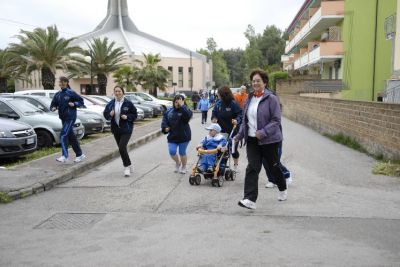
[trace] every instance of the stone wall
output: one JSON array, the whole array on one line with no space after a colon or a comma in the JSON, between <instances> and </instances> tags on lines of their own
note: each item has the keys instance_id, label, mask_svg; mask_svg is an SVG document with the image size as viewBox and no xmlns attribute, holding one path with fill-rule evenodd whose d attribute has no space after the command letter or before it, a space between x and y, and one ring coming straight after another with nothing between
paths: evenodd
<instances>
[{"instance_id":1,"label":"stone wall","mask_svg":"<svg viewBox=\"0 0 400 267\"><path fill-rule=\"evenodd\" d=\"M376 102L371 102L353 101L300 96L294 93L295 89L294 87L286 94L278 85L277 89L283 108L283 115L290 119L312 128L321 133L337 134L340 133L353 138L359 142L370 153L377 155L381 154L390 159L400 159L400 104L391 104Z\"/></svg>"}]
</instances>

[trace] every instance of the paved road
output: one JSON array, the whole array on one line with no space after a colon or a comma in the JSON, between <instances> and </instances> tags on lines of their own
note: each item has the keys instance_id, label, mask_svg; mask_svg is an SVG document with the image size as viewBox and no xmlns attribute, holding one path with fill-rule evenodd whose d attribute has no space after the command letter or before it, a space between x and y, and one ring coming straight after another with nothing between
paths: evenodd
<instances>
[{"instance_id":1,"label":"paved road","mask_svg":"<svg viewBox=\"0 0 400 267\"><path fill-rule=\"evenodd\" d=\"M283 161L294 173L294 184L289 189L288 202L277 202L277 189L264 189L265 175L260 180L260 192L256 211L249 211L237 206L237 201L242 197L245 154L243 149L240 165L240 172L236 181L226 182L222 188L212 188L208 181L197 187L188 185L188 176L173 173L173 165L167 154L165 137L160 137L151 143L130 152L137 169L131 178L122 178L121 160L116 160L89 172L51 191L6 205L0 205L0 266L273 266L400 266L400 181L396 178L371 175L373 159L332 142L309 129L285 119L283 123L285 136ZM201 129L198 114L192 121L193 140L189 148L191 164L196 159L194 147L206 131Z\"/></svg>"}]
</instances>

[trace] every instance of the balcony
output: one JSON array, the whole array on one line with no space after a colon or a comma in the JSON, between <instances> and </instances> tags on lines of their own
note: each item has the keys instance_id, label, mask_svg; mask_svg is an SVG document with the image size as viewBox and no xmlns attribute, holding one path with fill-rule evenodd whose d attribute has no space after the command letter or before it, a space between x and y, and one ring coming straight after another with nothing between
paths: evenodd
<instances>
[{"instance_id":1,"label":"balcony","mask_svg":"<svg viewBox=\"0 0 400 267\"><path fill-rule=\"evenodd\" d=\"M329 27L337 25L344 17L344 1L324 1L326 2L321 2L321 6L311 17L304 25L300 30L287 44L285 48L285 53L290 54L295 47L301 47L306 45L310 41L315 39L319 39L322 33Z\"/></svg>"},{"instance_id":2,"label":"balcony","mask_svg":"<svg viewBox=\"0 0 400 267\"><path fill-rule=\"evenodd\" d=\"M296 70L320 62L325 62L334 61L343 57L343 42L322 42L320 43L313 43L315 48L310 49L310 51L305 53L298 58L294 63L294 69Z\"/></svg>"}]
</instances>

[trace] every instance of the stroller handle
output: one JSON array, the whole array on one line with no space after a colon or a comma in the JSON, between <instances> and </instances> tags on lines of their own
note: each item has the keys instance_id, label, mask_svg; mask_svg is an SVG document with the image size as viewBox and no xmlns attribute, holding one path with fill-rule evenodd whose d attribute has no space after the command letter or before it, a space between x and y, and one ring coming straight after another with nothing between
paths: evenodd
<instances>
[{"instance_id":1,"label":"stroller handle","mask_svg":"<svg viewBox=\"0 0 400 267\"><path fill-rule=\"evenodd\" d=\"M218 149L204 150L206 149L199 148L198 151L199 154L216 154L220 151Z\"/></svg>"}]
</instances>

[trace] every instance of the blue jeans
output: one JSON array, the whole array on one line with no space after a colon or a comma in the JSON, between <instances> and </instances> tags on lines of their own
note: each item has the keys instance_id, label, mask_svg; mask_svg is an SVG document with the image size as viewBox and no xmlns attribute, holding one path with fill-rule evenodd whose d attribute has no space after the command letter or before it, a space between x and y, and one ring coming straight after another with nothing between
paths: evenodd
<instances>
[{"instance_id":1,"label":"blue jeans","mask_svg":"<svg viewBox=\"0 0 400 267\"><path fill-rule=\"evenodd\" d=\"M77 157L81 156L82 155L82 151L79 144L78 140L73 131L73 126L75 122L75 120L68 120L66 121L62 121L62 128L60 136L60 140L62 151L62 155L67 158L68 158L68 148L70 142L72 144L71 145Z\"/></svg>"},{"instance_id":2,"label":"blue jeans","mask_svg":"<svg viewBox=\"0 0 400 267\"><path fill-rule=\"evenodd\" d=\"M173 156L177 155L178 149L179 151L179 155L182 156L186 156L186 152L189 142L185 142L183 143L168 143L169 154L172 156Z\"/></svg>"}]
</instances>

